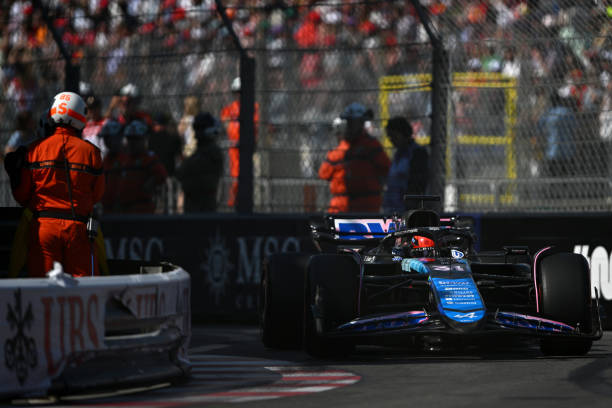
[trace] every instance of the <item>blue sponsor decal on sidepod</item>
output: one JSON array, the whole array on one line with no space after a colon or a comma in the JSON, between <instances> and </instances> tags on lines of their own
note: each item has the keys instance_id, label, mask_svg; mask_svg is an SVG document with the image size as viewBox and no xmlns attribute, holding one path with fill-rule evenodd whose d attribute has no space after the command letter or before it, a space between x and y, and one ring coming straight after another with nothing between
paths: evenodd
<instances>
[{"instance_id":1,"label":"blue sponsor decal on sidepod","mask_svg":"<svg viewBox=\"0 0 612 408\"><path fill-rule=\"evenodd\" d=\"M447 278L430 278L433 283L433 286L439 298L439 305L441 313L454 320L463 323L470 323L475 322L483 318L485 314L484 305L476 286L474 282L471 278L459 278L455 279Z\"/></svg>"}]
</instances>

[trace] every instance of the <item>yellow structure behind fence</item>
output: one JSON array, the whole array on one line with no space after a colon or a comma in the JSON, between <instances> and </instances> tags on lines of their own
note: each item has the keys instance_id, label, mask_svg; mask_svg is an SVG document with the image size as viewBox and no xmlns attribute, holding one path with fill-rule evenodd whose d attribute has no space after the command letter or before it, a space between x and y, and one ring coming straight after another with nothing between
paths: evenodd
<instances>
[{"instance_id":1,"label":"yellow structure behind fence","mask_svg":"<svg viewBox=\"0 0 612 408\"><path fill-rule=\"evenodd\" d=\"M456 147L460 145L483 146L500 146L504 148L504 176L507 181L516 180L516 161L514 149L516 118L517 88L516 79L499 73L477 72L457 72L452 75L451 91L448 98L446 136L446 153L445 170L447 182L469 182L469 180L458 180L453 171L452 159L455 153ZM462 134L455 131L453 110L450 102L454 93L473 88L502 89L504 94L504 133L499 135L483 134ZM404 95L419 92L431 92L431 74L413 74L409 75L384 76L379 79L379 104L381 125L384 129L391 115L390 105L393 101L393 95ZM458 197L460 202L481 205L491 205L497 199L499 204L512 204L515 200L512 183L506 183L506 188L499 192L497 198L494 193L489 194L462 192ZM427 134L416 138L417 144L429 144L431 137ZM385 133L384 144L388 150L392 147Z\"/></svg>"}]
</instances>

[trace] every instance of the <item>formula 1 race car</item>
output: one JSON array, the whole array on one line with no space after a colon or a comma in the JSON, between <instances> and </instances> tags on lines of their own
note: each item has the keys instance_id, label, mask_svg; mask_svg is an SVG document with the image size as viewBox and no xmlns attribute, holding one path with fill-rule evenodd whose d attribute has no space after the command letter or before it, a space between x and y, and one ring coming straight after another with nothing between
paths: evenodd
<instances>
[{"instance_id":1,"label":"formula 1 race car","mask_svg":"<svg viewBox=\"0 0 612 408\"><path fill-rule=\"evenodd\" d=\"M388 339L430 342L432 338L441 343L491 336L514 335L540 338L540 350L547 355L583 355L589 351L593 341L602 337L597 288L591 289L588 262L582 255L558 251L549 246L532 256L527 247L507 247L495 252L475 252L475 234L456 217L441 219L437 213L423 206L424 201L440 199L434 196L406 196L410 200L421 200L420 208L409 211L400 217L369 218L328 216L321 222L311 221L310 228L318 253L276 253L264 260L260 288L259 311L262 340L267 348L300 348L317 357L343 356L351 353L356 344L387 344Z\"/></svg>"}]
</instances>

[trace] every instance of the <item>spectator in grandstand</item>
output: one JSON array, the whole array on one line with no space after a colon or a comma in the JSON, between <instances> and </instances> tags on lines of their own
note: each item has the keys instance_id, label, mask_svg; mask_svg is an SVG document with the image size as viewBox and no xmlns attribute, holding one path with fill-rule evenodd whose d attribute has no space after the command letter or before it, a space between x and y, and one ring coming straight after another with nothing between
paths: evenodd
<instances>
[{"instance_id":1,"label":"spectator in grandstand","mask_svg":"<svg viewBox=\"0 0 612 408\"><path fill-rule=\"evenodd\" d=\"M121 88L118 88L114 93L110 101L104 114L104 116L108 119L118 120L120 113L120 108L122 103Z\"/></svg>"},{"instance_id":2,"label":"spectator in grandstand","mask_svg":"<svg viewBox=\"0 0 612 408\"><path fill-rule=\"evenodd\" d=\"M140 91L137 86L131 83L128 83L120 89L116 96L114 94L105 116L109 118L111 117L118 120L123 126L126 126L133 121L136 120L143 122L147 127L151 128L153 124L153 120L149 114L143 110L140 109L141 97Z\"/></svg>"},{"instance_id":3,"label":"spectator in grandstand","mask_svg":"<svg viewBox=\"0 0 612 408\"><path fill-rule=\"evenodd\" d=\"M400 213L406 210L403 196L407 194L425 194L428 181L429 155L425 147L419 145L414 141L412 125L405 117L397 116L389 119L386 128L386 132L391 142L396 149L387 178L386 189L383 198L383 209L385 213Z\"/></svg>"},{"instance_id":4,"label":"spectator in grandstand","mask_svg":"<svg viewBox=\"0 0 612 408\"><path fill-rule=\"evenodd\" d=\"M178 131L183 140L183 157L189 157L195 150L197 142L195 138L192 124L195 116L198 112L199 108L199 99L195 96L187 96L183 101L183 115L180 119L178 126Z\"/></svg>"},{"instance_id":5,"label":"spectator in grandstand","mask_svg":"<svg viewBox=\"0 0 612 408\"><path fill-rule=\"evenodd\" d=\"M317 10L311 10L302 23L297 29L294 35L295 42L302 48L312 48L322 46L328 41L331 46L335 41L335 37L325 34L325 26L322 22L320 14ZM323 80L324 74L322 53L316 51L314 52L304 52L302 55L299 72L301 83L304 88L311 88L315 87Z\"/></svg>"},{"instance_id":6,"label":"spectator in grandstand","mask_svg":"<svg viewBox=\"0 0 612 408\"><path fill-rule=\"evenodd\" d=\"M536 46L532 46L530 50L529 69L533 76L539 78L543 78L549 75L550 71L550 67L552 63L553 58L547 58L545 50L543 45L537 44Z\"/></svg>"},{"instance_id":7,"label":"spectator in grandstand","mask_svg":"<svg viewBox=\"0 0 612 408\"><path fill-rule=\"evenodd\" d=\"M501 58L498 54L496 48L491 46L485 48L482 57L482 70L485 72L500 72L502 68L502 62Z\"/></svg>"},{"instance_id":8,"label":"spectator in grandstand","mask_svg":"<svg viewBox=\"0 0 612 408\"><path fill-rule=\"evenodd\" d=\"M239 167L240 163L239 151L240 135L240 126L239 122L240 114L240 100L241 82L240 77L235 77L231 84L231 90L236 98L229 104L222 108L220 117L225 127L228 138L232 145L228 150L230 169L230 174L233 179L228 198L227 205L230 207L235 207L238 190L238 179L240 171ZM255 103L254 121L255 123L255 139L257 136L257 124L259 120L259 105Z\"/></svg>"},{"instance_id":9,"label":"spectator in grandstand","mask_svg":"<svg viewBox=\"0 0 612 408\"><path fill-rule=\"evenodd\" d=\"M93 144L99 148L103 159L106 155L107 149L100 134L100 132L104 124L107 120L102 113L102 105L100 100L93 92L89 84L81 82L80 87L80 92L87 105L87 122L83 131L83 139Z\"/></svg>"},{"instance_id":10,"label":"spectator in grandstand","mask_svg":"<svg viewBox=\"0 0 612 408\"><path fill-rule=\"evenodd\" d=\"M576 170L575 156L576 146L575 144L576 120L571 98L560 95L558 90L555 89L550 96L550 107L539 120L539 127L544 140L544 175L548 177L566 177L574 175Z\"/></svg>"},{"instance_id":11,"label":"spectator in grandstand","mask_svg":"<svg viewBox=\"0 0 612 408\"><path fill-rule=\"evenodd\" d=\"M35 122L31 111L27 110L18 113L15 120L15 130L10 137L4 148L4 154L6 154L17 150L21 146L26 146L36 139L35 132L36 123Z\"/></svg>"},{"instance_id":12,"label":"spectator in grandstand","mask_svg":"<svg viewBox=\"0 0 612 408\"><path fill-rule=\"evenodd\" d=\"M7 56L6 67L3 67L2 76L5 76L6 84L4 91L4 98L9 101L16 108L17 112L26 111L33 111L35 107L34 102L39 93L38 81L34 71L33 60L33 56L31 50L25 46L20 45L10 49Z\"/></svg>"},{"instance_id":13,"label":"spectator in grandstand","mask_svg":"<svg viewBox=\"0 0 612 408\"><path fill-rule=\"evenodd\" d=\"M502 62L502 74L506 75L506 76L514 78L518 78L520 74L521 68L520 62L516 57L516 52L514 47L509 47L504 50L504 56Z\"/></svg>"},{"instance_id":14,"label":"spectator in grandstand","mask_svg":"<svg viewBox=\"0 0 612 408\"><path fill-rule=\"evenodd\" d=\"M193 154L185 159L177 169L176 176L181 184L184 195L184 213L216 211L217 206L217 194L219 182L223 171L223 155L215 140L222 134L222 124L208 112L196 114L193 124L193 128L198 147Z\"/></svg>"},{"instance_id":15,"label":"spectator in grandstand","mask_svg":"<svg viewBox=\"0 0 612 408\"><path fill-rule=\"evenodd\" d=\"M346 212L377 212L381 209L382 198L381 194L384 180L388 173L391 163L381 144L367 133L364 125L366 121L372 119L373 112L360 103L352 103L345 108L339 118L346 120L346 127L342 139L335 149L328 152L325 160L321 165L318 173L320 178L330 182L331 198L328 209L329 213Z\"/></svg>"},{"instance_id":16,"label":"spectator in grandstand","mask_svg":"<svg viewBox=\"0 0 612 408\"><path fill-rule=\"evenodd\" d=\"M175 167L181 156L182 146L182 141L180 136L177 131L177 126L168 112L168 108L153 115L154 123L149 140L149 149L157 155L167 171L169 176L173 176L175 171Z\"/></svg>"},{"instance_id":17,"label":"spectator in grandstand","mask_svg":"<svg viewBox=\"0 0 612 408\"><path fill-rule=\"evenodd\" d=\"M602 56L599 60L601 69L600 79L602 91L601 93L600 108L598 117L599 131L599 138L603 146L601 153L604 159L599 161L604 162L608 171L606 175L609 176L612 171L612 164L607 163L612 155L612 66L611 62L612 57L612 53L608 53L606 57Z\"/></svg>"},{"instance_id":18,"label":"spectator in grandstand","mask_svg":"<svg viewBox=\"0 0 612 408\"><path fill-rule=\"evenodd\" d=\"M119 191L119 205L121 213L154 213L156 208L156 200L159 190L165 182L167 177L167 172L157 155L148 149L149 128L143 121L133 120L125 127L124 134L127 140L128 148L128 155L122 171L122 176Z\"/></svg>"},{"instance_id":19,"label":"spectator in grandstand","mask_svg":"<svg viewBox=\"0 0 612 408\"><path fill-rule=\"evenodd\" d=\"M100 131L100 136L103 140L103 142L107 149L107 153L103 160L103 166L106 184L106 188L102 200L103 211L107 214L117 213L121 212L120 202L119 198L120 194L121 181L124 176L124 171L128 158L126 147L124 142L123 127L119 122L113 119L108 119Z\"/></svg>"}]
</instances>

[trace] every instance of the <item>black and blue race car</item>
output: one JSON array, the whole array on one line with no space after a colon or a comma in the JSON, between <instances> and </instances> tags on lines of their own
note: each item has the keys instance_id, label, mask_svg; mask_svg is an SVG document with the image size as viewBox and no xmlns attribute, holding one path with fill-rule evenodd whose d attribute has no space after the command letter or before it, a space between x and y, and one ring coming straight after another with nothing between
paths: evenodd
<instances>
[{"instance_id":1,"label":"black and blue race car","mask_svg":"<svg viewBox=\"0 0 612 408\"><path fill-rule=\"evenodd\" d=\"M582 255L560 251L548 246L531 255L527 247L511 246L495 252L475 252L476 235L459 217L440 218L435 211L424 208L423 202L440 198L429 196L407 197L421 200L421 206L401 216L374 218L354 216L327 216L321 222L311 221L311 234L319 253L277 253L264 260L260 289L259 312L262 339L265 346L273 348L300 348L316 357L331 357L349 354L357 344L388 344L391 338L401 342L421 343L426 347L453 341L505 335L540 338L541 351L547 355L583 355L589 351L593 341L601 338L603 332L600 320L597 289L591 287L589 265Z\"/></svg>"}]
</instances>

